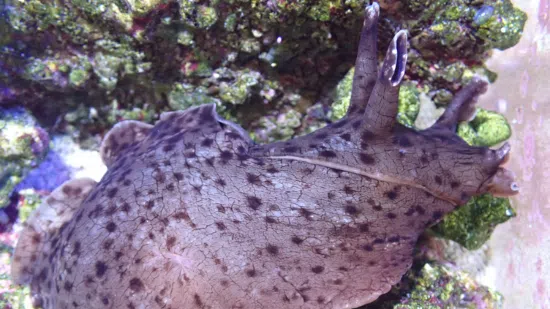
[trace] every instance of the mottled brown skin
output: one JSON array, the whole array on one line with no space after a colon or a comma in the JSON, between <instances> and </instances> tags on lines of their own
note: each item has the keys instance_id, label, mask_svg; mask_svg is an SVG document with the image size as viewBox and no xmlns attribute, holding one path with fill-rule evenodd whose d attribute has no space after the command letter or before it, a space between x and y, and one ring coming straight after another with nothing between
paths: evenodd
<instances>
[{"instance_id":1,"label":"mottled brown skin","mask_svg":"<svg viewBox=\"0 0 550 309\"><path fill-rule=\"evenodd\" d=\"M447 111L431 129L418 132L395 123L398 87L404 73L406 58L406 32L400 31L392 42L379 74L376 59L376 29L378 5L367 7L348 116L312 134L284 142L256 146L241 127L218 117L213 104L164 115L155 127L137 122L122 122L106 136L101 153L110 170L96 186L89 180L70 181L55 191L28 221L15 254L12 273L16 283L29 283L36 302L47 308L352 308L374 301L400 279L411 265L413 245L423 230L472 196L486 192L512 194L517 190L508 172L500 167L509 149L507 145L498 150L469 146L453 133L457 122L470 118L476 98L487 85L476 79L459 93Z\"/></svg>"}]
</instances>

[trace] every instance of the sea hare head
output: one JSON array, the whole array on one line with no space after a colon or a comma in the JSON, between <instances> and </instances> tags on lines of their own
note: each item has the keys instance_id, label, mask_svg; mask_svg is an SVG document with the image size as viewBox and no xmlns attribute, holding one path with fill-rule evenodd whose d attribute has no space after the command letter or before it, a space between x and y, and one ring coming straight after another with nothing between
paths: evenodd
<instances>
[{"instance_id":1,"label":"sea hare head","mask_svg":"<svg viewBox=\"0 0 550 309\"><path fill-rule=\"evenodd\" d=\"M102 145L101 153L110 170L96 187L89 181L71 181L62 186L29 220L16 251L12 272L19 283L30 283L36 301L46 308L136 308L140 306L182 308L352 308L371 302L390 289L411 266L414 243L423 230L472 196L487 192L503 195L515 194L517 190L512 174L501 167L510 152L507 143L498 150L469 146L455 134L456 124L471 117L476 99L486 88L486 82L475 79L461 90L435 125L425 131L415 131L397 124L398 88L405 72L407 56L407 33L400 30L391 42L380 70L376 58L376 31L379 9L376 3L367 8L360 43L349 110L343 119L308 135L288 141L256 146L241 127L218 116L213 105L206 105L184 111L163 114L155 126L134 122L123 122L111 130Z\"/></svg>"}]
</instances>

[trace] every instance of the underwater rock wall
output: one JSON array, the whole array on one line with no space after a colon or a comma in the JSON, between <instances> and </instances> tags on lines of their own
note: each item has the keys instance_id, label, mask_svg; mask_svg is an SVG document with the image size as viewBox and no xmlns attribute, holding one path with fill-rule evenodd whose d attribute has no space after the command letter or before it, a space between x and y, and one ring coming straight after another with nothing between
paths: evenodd
<instances>
[{"instance_id":1,"label":"underwater rock wall","mask_svg":"<svg viewBox=\"0 0 550 309\"><path fill-rule=\"evenodd\" d=\"M153 123L163 111L182 109L206 103L216 103L220 114L237 122L250 131L257 142L270 142L308 133L341 117L349 102L352 75L365 1L293 0L128 1L96 0L30 1L7 1L2 9L0 23L0 109L24 108L28 117L35 117L43 130L30 124L32 139L21 140L40 144L39 150L20 155L20 160L6 154L13 143L0 143L1 176L0 189L0 207L8 206L11 193L13 209L18 209L22 220L44 192L22 190L33 187L24 181L13 195L13 189L30 172L27 182L35 184L44 175L30 170L45 157L45 166L54 166L62 177L71 173L48 148L47 133L68 135L83 148L97 149L100 138L114 123L124 119L134 119ZM452 0L416 0L408 1L381 0L382 19L379 56L397 29L409 29L410 49L405 86L401 87L398 119L406 126L420 128L439 116L452 96L476 74L485 76L491 83L498 77L483 64L494 48L507 49L519 41L527 16L508 0ZM447 217L433 231L470 249L478 248L489 238L495 225L513 216L514 212L507 200L483 196ZM459 134L471 145L492 146L508 138L512 131L503 117L493 112L481 110L472 122L460 125ZM0 305L3 298L24 295L18 291L0 296ZM5 252L10 252L13 242L6 242ZM3 113L0 122L9 120Z\"/></svg>"}]
</instances>

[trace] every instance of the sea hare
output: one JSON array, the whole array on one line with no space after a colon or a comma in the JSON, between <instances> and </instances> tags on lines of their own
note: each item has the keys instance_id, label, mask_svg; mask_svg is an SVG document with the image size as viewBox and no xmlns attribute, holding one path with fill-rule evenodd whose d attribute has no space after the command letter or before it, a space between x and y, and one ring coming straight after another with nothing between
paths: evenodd
<instances>
[{"instance_id":1,"label":"sea hare","mask_svg":"<svg viewBox=\"0 0 550 309\"><path fill-rule=\"evenodd\" d=\"M508 143L496 150L470 146L455 134L457 123L471 118L477 96L487 88L484 81L475 79L458 93L440 119L429 129L416 131L396 123L399 84L403 78L407 56L407 33L400 30L392 40L379 73L376 52L378 4L367 7L354 76L350 107L345 117L329 126L292 140L264 145L256 145L241 127L220 117L212 104L183 111L164 113L154 126L135 121L125 121L116 125L106 136L100 152L109 170L99 184L87 179L71 180L55 190L27 221L14 255L12 274L17 283L30 285L36 303L46 308L352 308L374 301L391 288L411 266L413 246L424 229L473 196L489 192L496 195L512 195L519 191L511 173L502 167L510 149Z\"/></svg>"}]
</instances>

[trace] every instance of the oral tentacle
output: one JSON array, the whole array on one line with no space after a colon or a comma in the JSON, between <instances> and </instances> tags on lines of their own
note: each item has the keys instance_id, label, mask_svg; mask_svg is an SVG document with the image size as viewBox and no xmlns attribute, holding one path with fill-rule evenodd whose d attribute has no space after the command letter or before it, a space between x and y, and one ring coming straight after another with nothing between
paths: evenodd
<instances>
[{"instance_id":1,"label":"oral tentacle","mask_svg":"<svg viewBox=\"0 0 550 309\"><path fill-rule=\"evenodd\" d=\"M482 187L480 193L488 192L497 197L507 197L515 195L519 193L519 186L515 180L514 174L510 171L501 167L497 171Z\"/></svg>"},{"instance_id":2,"label":"oral tentacle","mask_svg":"<svg viewBox=\"0 0 550 309\"><path fill-rule=\"evenodd\" d=\"M365 9L365 17L361 34L357 57L355 67L350 105L348 111L348 115L353 114L362 114L364 111L372 91L377 78L378 65L377 56L377 27L380 11L378 3L374 3Z\"/></svg>"},{"instance_id":3,"label":"oral tentacle","mask_svg":"<svg viewBox=\"0 0 550 309\"><path fill-rule=\"evenodd\" d=\"M462 88L455 96L443 114L432 128L452 131L452 132L456 131L457 123L463 121L470 121L475 116L476 110L475 106L477 102L478 97L486 91L488 84L487 82L477 77L474 77L471 82Z\"/></svg>"}]
</instances>

